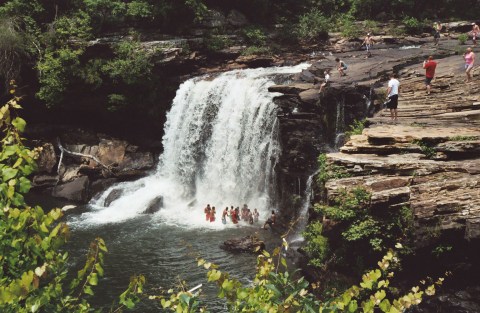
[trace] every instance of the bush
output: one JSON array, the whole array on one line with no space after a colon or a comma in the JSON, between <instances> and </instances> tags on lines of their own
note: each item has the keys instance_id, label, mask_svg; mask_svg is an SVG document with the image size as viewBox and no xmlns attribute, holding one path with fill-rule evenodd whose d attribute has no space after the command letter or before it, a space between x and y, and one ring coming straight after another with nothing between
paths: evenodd
<instances>
[{"instance_id":1,"label":"bush","mask_svg":"<svg viewBox=\"0 0 480 313\"><path fill-rule=\"evenodd\" d=\"M459 44L464 45L465 45L468 39L469 38L467 34L462 33L462 35L461 33L458 37Z\"/></svg>"},{"instance_id":2,"label":"bush","mask_svg":"<svg viewBox=\"0 0 480 313\"><path fill-rule=\"evenodd\" d=\"M349 130L345 132L345 136L348 138L349 138L353 135L361 135L363 131L365 128L366 123L366 119L362 120L354 120L353 124L349 126Z\"/></svg>"},{"instance_id":3,"label":"bush","mask_svg":"<svg viewBox=\"0 0 480 313\"><path fill-rule=\"evenodd\" d=\"M349 14L343 14L339 16L338 16L336 20L337 29L341 32L343 37L350 38L355 38L359 36L360 34L360 30L358 26L356 25L355 20L353 16Z\"/></svg>"},{"instance_id":4,"label":"bush","mask_svg":"<svg viewBox=\"0 0 480 313\"><path fill-rule=\"evenodd\" d=\"M321 267L324 263L328 255L329 250L328 239L322 235L322 231L323 227L321 221L315 221L307 226L306 230L302 233L307 243L306 242L304 249L309 259L309 264L317 267Z\"/></svg>"},{"instance_id":5,"label":"bush","mask_svg":"<svg viewBox=\"0 0 480 313\"><path fill-rule=\"evenodd\" d=\"M19 98L15 96L0 109L0 128L2 136L0 147L0 250L2 254L0 258L0 311L5 313L46 312L60 312L85 313L94 311L88 301L104 272L103 266L104 254L108 251L102 238L95 239L91 244L86 257L85 266L75 274L67 272L68 254L61 249L68 237L68 226L61 220L63 213L59 208L46 212L39 206L31 207L24 201L24 196L31 189L31 183L27 177L35 170L36 165L35 161L40 149L30 150L23 145L21 136L26 126L26 121L17 116L20 108ZM132 307L139 299L144 281L143 275L132 278L128 289L121 295L117 308L112 310L118 312L124 307ZM15 85L11 89L11 93L15 94Z\"/></svg>"},{"instance_id":6,"label":"bush","mask_svg":"<svg viewBox=\"0 0 480 313\"><path fill-rule=\"evenodd\" d=\"M243 50L241 54L246 56L251 55L269 55L272 53L269 47L262 47L254 46L250 46Z\"/></svg>"},{"instance_id":7,"label":"bush","mask_svg":"<svg viewBox=\"0 0 480 313\"><path fill-rule=\"evenodd\" d=\"M330 23L329 19L322 14L322 12L316 9L314 9L309 12L301 16L298 23L296 27L296 32L299 37L304 40L312 40L322 38L326 38L328 35L328 31L330 27Z\"/></svg>"},{"instance_id":8,"label":"bush","mask_svg":"<svg viewBox=\"0 0 480 313\"><path fill-rule=\"evenodd\" d=\"M204 39L205 48L210 51L215 52L222 50L231 45L232 43L231 39L226 35L214 34L208 34Z\"/></svg>"},{"instance_id":9,"label":"bush","mask_svg":"<svg viewBox=\"0 0 480 313\"><path fill-rule=\"evenodd\" d=\"M265 46L267 37L264 31L260 28L253 26L249 26L243 30L243 37L244 37L247 44L249 44L253 46Z\"/></svg>"},{"instance_id":10,"label":"bush","mask_svg":"<svg viewBox=\"0 0 480 313\"><path fill-rule=\"evenodd\" d=\"M405 26L406 32L410 34L417 34L421 33L424 29L426 27L427 23L426 21L421 21L414 17L403 17L405 18L401 21Z\"/></svg>"}]
</instances>

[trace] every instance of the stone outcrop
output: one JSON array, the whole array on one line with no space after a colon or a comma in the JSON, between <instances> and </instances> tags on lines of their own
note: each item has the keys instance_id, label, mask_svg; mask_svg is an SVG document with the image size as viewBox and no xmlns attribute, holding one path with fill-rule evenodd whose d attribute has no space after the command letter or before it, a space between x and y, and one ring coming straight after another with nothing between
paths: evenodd
<instances>
[{"instance_id":1,"label":"stone outcrop","mask_svg":"<svg viewBox=\"0 0 480 313\"><path fill-rule=\"evenodd\" d=\"M230 239L225 241L220 247L225 250L236 252L243 252L256 253L260 252L265 249L265 245L263 241L259 240L257 236L246 236L246 237Z\"/></svg>"},{"instance_id":2,"label":"stone outcrop","mask_svg":"<svg viewBox=\"0 0 480 313\"><path fill-rule=\"evenodd\" d=\"M422 77L413 74L414 68L407 68L402 79L402 90L399 107L399 123L389 122L389 113L384 111L369 120L370 126L360 135L353 136L337 153L328 154L329 163L345 168L353 177L330 181L326 185L328 197L335 197L338 190L355 186L361 186L372 193L372 201L371 206L385 209L406 206L411 208L415 217L415 243L418 248L432 245L439 236L431 236L432 232L455 232L459 237L468 240L479 239L480 227L477 220L480 216L480 111L474 104L480 95L477 84L464 85L456 68L456 56L441 60L441 67L434 85L433 93L429 96L425 95Z\"/></svg>"},{"instance_id":3,"label":"stone outcrop","mask_svg":"<svg viewBox=\"0 0 480 313\"><path fill-rule=\"evenodd\" d=\"M34 177L32 186L37 189L50 189L52 196L80 203L87 203L93 195L104 190L115 183L144 176L152 170L156 164L154 153L131 144L123 140L79 132L67 132L60 136L62 144L66 150L60 165L60 152L54 139L49 142L38 142L34 144L43 146L37 163L39 169ZM72 153L81 154L82 156L72 154ZM92 157L97 158L96 162ZM107 198L107 201L114 201Z\"/></svg>"}]
</instances>

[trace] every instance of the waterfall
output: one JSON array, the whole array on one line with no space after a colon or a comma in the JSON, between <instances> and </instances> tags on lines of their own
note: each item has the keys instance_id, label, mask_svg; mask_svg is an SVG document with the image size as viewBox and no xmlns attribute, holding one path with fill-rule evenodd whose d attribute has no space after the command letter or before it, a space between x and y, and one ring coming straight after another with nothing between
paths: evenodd
<instances>
[{"instance_id":1,"label":"waterfall","mask_svg":"<svg viewBox=\"0 0 480 313\"><path fill-rule=\"evenodd\" d=\"M219 228L224 227L220 222L222 209L228 206L242 206L245 202L251 209L256 208L266 216L274 204L273 193L275 180L274 167L280 152L278 141L278 122L273 98L279 94L269 93L267 89L274 84L273 79L276 74L296 74L310 65L303 64L293 67L269 68L239 70L223 73L214 78L206 77L193 78L183 83L178 89L167 118L163 140L164 153L160 156L158 167L152 175L133 182L127 182L111 187L91 203L92 211L81 215L82 222L97 224L119 222L138 217L152 202L161 197L163 206L154 216L164 223L192 227L207 227ZM207 203L216 207L218 222L206 224L203 209ZM106 199L113 191L121 196L105 207Z\"/></svg>"},{"instance_id":2,"label":"waterfall","mask_svg":"<svg viewBox=\"0 0 480 313\"><path fill-rule=\"evenodd\" d=\"M311 204L313 190L312 186L314 177L318 174L318 170L315 173L308 177L303 201L301 209L298 215L298 219L291 232L287 239L289 245L295 248L298 248L304 239L301 233L305 230L308 222L308 211Z\"/></svg>"}]
</instances>

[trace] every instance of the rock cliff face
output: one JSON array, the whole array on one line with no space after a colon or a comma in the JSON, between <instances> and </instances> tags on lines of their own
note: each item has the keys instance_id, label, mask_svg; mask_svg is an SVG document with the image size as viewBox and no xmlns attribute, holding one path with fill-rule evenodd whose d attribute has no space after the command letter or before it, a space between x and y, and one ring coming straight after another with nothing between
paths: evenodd
<instances>
[{"instance_id":1,"label":"rock cliff face","mask_svg":"<svg viewBox=\"0 0 480 313\"><path fill-rule=\"evenodd\" d=\"M347 125L352 124L354 120L364 118L369 108L369 99L372 95L369 87L344 85L336 88L329 88L319 94L319 84L309 81L309 77L316 77L322 69L331 66L327 60L323 62L317 62L310 70L306 70L296 77L296 82L286 85L276 85L269 88L270 92L279 92L284 95L275 98L275 102L279 108L278 117L279 121L280 141L282 148L282 154L278 163L277 171L279 182L277 186L281 208L287 216L291 216L298 207L298 199L303 196L308 178L317 169L317 158L320 153L330 151L340 144L343 137L338 135L344 132Z\"/></svg>"},{"instance_id":2,"label":"rock cliff face","mask_svg":"<svg viewBox=\"0 0 480 313\"><path fill-rule=\"evenodd\" d=\"M480 96L478 79L468 85L463 82L464 77L458 65L460 57L454 56L440 60L432 94L426 95L422 75L418 73L421 65L415 64L401 70L401 87L398 122L391 121L389 112L383 111L368 120L369 126L361 135L352 136L339 152L327 154L327 162L345 170L351 177L330 180L325 184L326 202L332 202L342 190L360 187L371 193L370 209L374 211L398 210L403 207L410 208L414 215L413 244L417 262L409 264L423 272L433 268L453 271L458 277L453 279L456 291L452 294L448 287L442 291L443 295L427 302L426 306L418 310L422 312L478 312L480 308L478 301L471 301L478 287L464 287L478 285L478 271L474 270L480 238ZM439 247L449 247L449 257L440 261L431 255ZM462 289L460 295L457 288Z\"/></svg>"}]
</instances>

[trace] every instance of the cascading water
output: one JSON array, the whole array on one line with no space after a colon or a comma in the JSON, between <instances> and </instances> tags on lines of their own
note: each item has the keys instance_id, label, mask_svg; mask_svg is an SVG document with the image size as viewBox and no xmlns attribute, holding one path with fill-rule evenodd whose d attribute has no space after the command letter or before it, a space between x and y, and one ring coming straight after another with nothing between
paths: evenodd
<instances>
[{"instance_id":1,"label":"cascading water","mask_svg":"<svg viewBox=\"0 0 480 313\"><path fill-rule=\"evenodd\" d=\"M287 239L289 245L297 249L304 240L304 239L301 233L307 225L308 219L308 211L311 204L313 190L312 187L314 177L318 174L318 170L307 179L306 186L305 195L303 201L302 206L297 218L298 218L290 234Z\"/></svg>"},{"instance_id":2,"label":"cascading water","mask_svg":"<svg viewBox=\"0 0 480 313\"><path fill-rule=\"evenodd\" d=\"M307 68L309 64L303 64L295 67L241 70L224 73L213 79L203 77L190 79L180 86L167 117L163 140L164 152L160 158L157 170L151 176L132 182L123 183L112 187L91 203L93 211L83 214L80 218L82 222L97 224L119 222L138 216L156 199L162 196L163 208L155 215L164 223L177 225L224 228L220 221L222 209L229 205L240 206L247 203L251 209L257 208L266 215L272 204L272 193L275 176L273 169L279 153L277 135L278 129L275 106L272 100L276 94L267 92L268 87L274 84L272 76L276 74L293 74ZM206 223L202 208L208 203L217 207L217 223ZM105 207L105 200L113 190L122 195Z\"/></svg>"}]
</instances>

